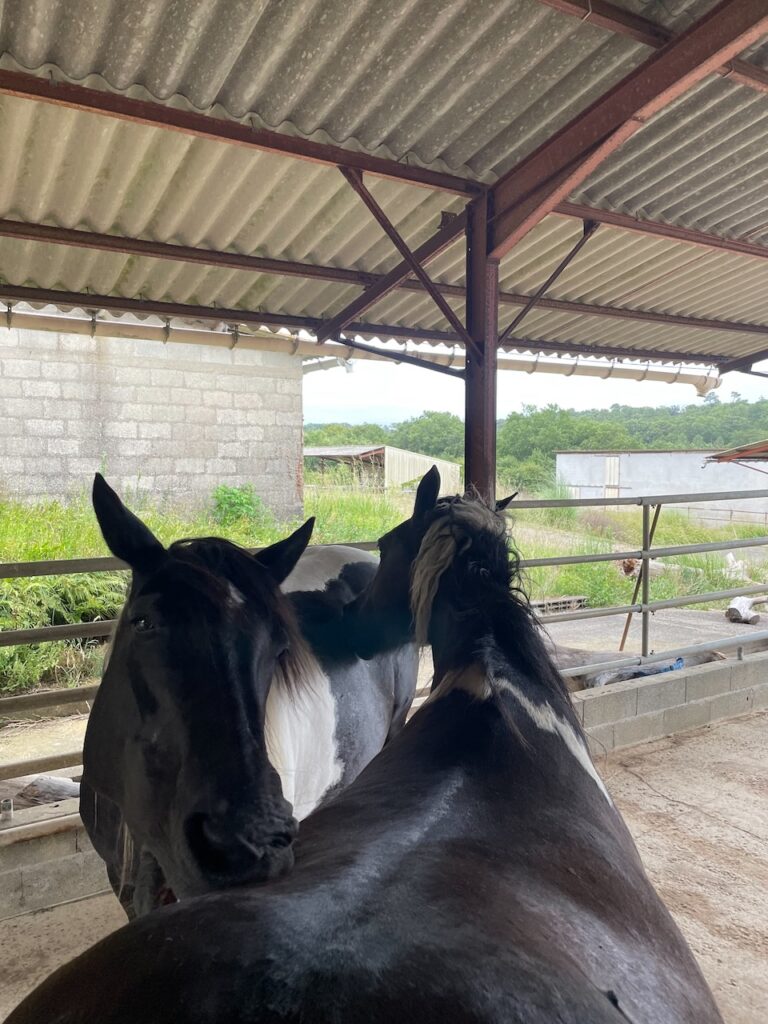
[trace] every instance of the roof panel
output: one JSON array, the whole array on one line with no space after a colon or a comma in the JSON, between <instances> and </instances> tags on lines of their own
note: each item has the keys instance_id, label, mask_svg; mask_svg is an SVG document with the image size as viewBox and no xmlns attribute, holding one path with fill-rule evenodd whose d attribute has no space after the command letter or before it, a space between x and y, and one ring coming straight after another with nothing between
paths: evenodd
<instances>
[{"instance_id":1,"label":"roof panel","mask_svg":"<svg viewBox=\"0 0 768 1024\"><path fill-rule=\"evenodd\" d=\"M17 1L4 4L0 16L0 65L55 74L72 81L145 95L286 132L477 175L499 173L562 124L644 58L647 48L560 14L532 0L390 0L386 5L372 0L167 0L103 0L53 0L32 4Z\"/></svg>"},{"instance_id":2,"label":"roof panel","mask_svg":"<svg viewBox=\"0 0 768 1024\"><path fill-rule=\"evenodd\" d=\"M7 0L0 10L0 65L239 119L285 132L493 180L648 56L649 48L529 0L392 0L387 4L342 0L48 0L38 4ZM384 272L400 261L395 249L336 169L98 116L2 96L0 103L0 217L366 271ZM768 243L768 97L716 77L702 83L648 124L584 183L575 197L583 203ZM548 293L553 298L768 325L768 263L603 226ZM321 317L338 311L360 290L355 286L179 263L0 238L0 277L14 284ZM521 345L543 341L732 356L754 351L762 336L537 309L517 330ZM580 222L550 215L501 264L501 289L530 295L579 238ZM436 230L442 212L460 210L461 199L378 178L369 187L411 246L417 246ZM399 289L367 311L366 320L443 332L449 327L429 296ZM713 0L621 0L620 5L679 33L714 5ZM464 279L464 244L460 240L428 266L434 280L458 286ZM768 65L768 43L749 51L755 64ZM520 307L504 305L500 322L508 323ZM450 305L462 315L464 300L451 297Z\"/></svg>"},{"instance_id":3,"label":"roof panel","mask_svg":"<svg viewBox=\"0 0 768 1024\"><path fill-rule=\"evenodd\" d=\"M768 96L716 77L706 80L672 104L635 135L574 193L574 200L646 219L672 223L722 235L749 239L759 244L768 245L768 193L764 188L768 175Z\"/></svg>"}]
</instances>

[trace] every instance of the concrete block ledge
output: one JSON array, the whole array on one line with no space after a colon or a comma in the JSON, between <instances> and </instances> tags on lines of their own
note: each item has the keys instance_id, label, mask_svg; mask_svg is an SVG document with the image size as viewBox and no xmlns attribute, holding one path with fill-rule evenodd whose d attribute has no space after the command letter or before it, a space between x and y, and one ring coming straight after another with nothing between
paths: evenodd
<instances>
[{"instance_id":1,"label":"concrete block ledge","mask_svg":"<svg viewBox=\"0 0 768 1024\"><path fill-rule=\"evenodd\" d=\"M12 824L0 830L0 921L107 890L109 885L104 864L93 849L77 813L77 799L61 801L51 815L51 808L37 807L18 812Z\"/></svg>"},{"instance_id":2,"label":"concrete block ledge","mask_svg":"<svg viewBox=\"0 0 768 1024\"><path fill-rule=\"evenodd\" d=\"M768 707L768 652L762 652L737 660L728 660L579 692L572 694L575 709L587 732L593 756L601 757L613 750L637 745L751 711Z\"/></svg>"}]
</instances>

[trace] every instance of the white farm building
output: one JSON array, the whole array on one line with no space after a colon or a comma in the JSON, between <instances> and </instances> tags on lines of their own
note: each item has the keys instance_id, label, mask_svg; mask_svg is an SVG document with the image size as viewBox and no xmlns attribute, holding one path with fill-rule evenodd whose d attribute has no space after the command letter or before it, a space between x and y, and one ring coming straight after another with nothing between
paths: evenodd
<instances>
[{"instance_id":1,"label":"white farm building","mask_svg":"<svg viewBox=\"0 0 768 1024\"><path fill-rule=\"evenodd\" d=\"M556 473L558 482L575 498L632 497L647 495L712 493L767 489L768 485L764 463L743 461L739 463L713 461L718 452L710 449L656 451L646 450L614 451L561 451L556 453ZM768 520L768 498L738 500L727 497L714 502L689 506L699 518L736 519L761 523Z\"/></svg>"},{"instance_id":2,"label":"white farm building","mask_svg":"<svg viewBox=\"0 0 768 1024\"><path fill-rule=\"evenodd\" d=\"M344 445L304 447L304 457L316 460L320 467L336 464L348 465L358 471L361 482L384 489L403 486L421 477L434 465L441 472L441 494L455 494L462 489L460 464L387 445Z\"/></svg>"}]
</instances>

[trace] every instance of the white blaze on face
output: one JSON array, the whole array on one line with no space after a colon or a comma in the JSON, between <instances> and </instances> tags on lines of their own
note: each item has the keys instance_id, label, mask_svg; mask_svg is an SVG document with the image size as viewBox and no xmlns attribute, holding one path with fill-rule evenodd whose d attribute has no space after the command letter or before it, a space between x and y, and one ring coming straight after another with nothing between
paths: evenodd
<instances>
[{"instance_id":1,"label":"white blaze on face","mask_svg":"<svg viewBox=\"0 0 768 1024\"><path fill-rule=\"evenodd\" d=\"M323 591L328 581L336 579L346 565L357 562L377 562L376 557L369 552L342 545L332 545L324 547L319 546L307 549L281 587L284 593L300 592Z\"/></svg>"},{"instance_id":2,"label":"white blaze on face","mask_svg":"<svg viewBox=\"0 0 768 1024\"><path fill-rule=\"evenodd\" d=\"M316 665L316 674L311 678L301 680L297 692L290 693L284 685L273 684L268 695L266 707L265 735L269 760L280 776L284 798L292 804L294 816L302 821L318 804L324 795L341 780L344 766L338 755L335 732L336 722L336 707L328 678L320 667Z\"/></svg>"}]
</instances>

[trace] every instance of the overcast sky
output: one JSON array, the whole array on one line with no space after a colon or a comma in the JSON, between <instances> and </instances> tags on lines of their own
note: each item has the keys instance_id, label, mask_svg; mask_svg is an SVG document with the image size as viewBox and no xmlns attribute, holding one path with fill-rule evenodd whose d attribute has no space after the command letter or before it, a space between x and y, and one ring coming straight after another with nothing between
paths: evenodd
<instances>
[{"instance_id":1,"label":"overcast sky","mask_svg":"<svg viewBox=\"0 0 768 1024\"><path fill-rule=\"evenodd\" d=\"M386 424L417 416L427 410L448 411L463 416L463 386L461 382L432 371L384 362L354 361L352 372L339 368L308 373L304 379L304 422L373 422ZM569 378L546 374L531 374L503 371L499 373L498 413L501 418L527 404L542 406L552 403L575 409L606 408L615 403L637 406L686 405L702 402L691 385L597 379L573 376ZM726 376L717 393L722 402L730 401L731 392L738 392L743 398L753 401L768 394L768 380L735 373Z\"/></svg>"}]
</instances>

